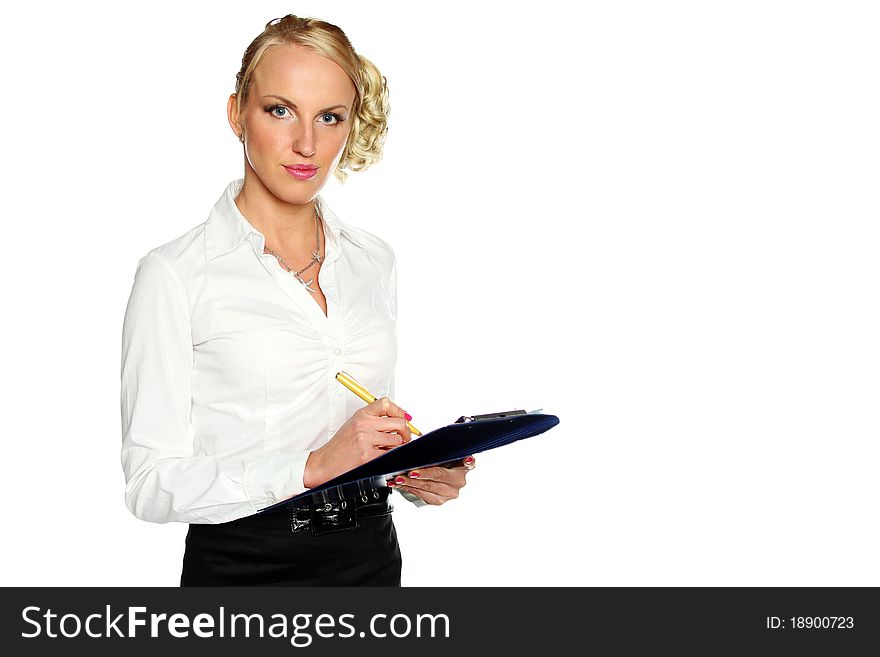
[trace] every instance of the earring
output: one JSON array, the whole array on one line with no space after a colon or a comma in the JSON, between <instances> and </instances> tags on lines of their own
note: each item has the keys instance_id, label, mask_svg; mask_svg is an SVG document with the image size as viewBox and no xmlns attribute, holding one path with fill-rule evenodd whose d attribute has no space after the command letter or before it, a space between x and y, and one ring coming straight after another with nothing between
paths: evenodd
<instances>
[{"instance_id":1,"label":"earring","mask_svg":"<svg viewBox=\"0 0 880 657\"><path fill-rule=\"evenodd\" d=\"M244 143L244 139L243 132L238 138L241 143Z\"/></svg>"}]
</instances>

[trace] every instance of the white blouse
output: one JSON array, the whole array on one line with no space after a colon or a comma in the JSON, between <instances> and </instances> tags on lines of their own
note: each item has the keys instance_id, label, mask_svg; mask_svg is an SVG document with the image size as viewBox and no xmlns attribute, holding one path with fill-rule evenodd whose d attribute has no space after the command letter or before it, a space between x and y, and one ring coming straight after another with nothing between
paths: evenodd
<instances>
[{"instance_id":1,"label":"white blouse","mask_svg":"<svg viewBox=\"0 0 880 657\"><path fill-rule=\"evenodd\" d=\"M222 523L255 513L258 509L306 490L302 477L309 452L325 444L363 402L334 379L339 370L348 372L376 396L393 396L396 357L396 260L392 248L380 238L342 222L318 195L327 241L318 280L327 302L327 316L313 297L272 255L263 253L265 237L242 216L234 201L244 181L231 181L205 221L178 238L147 253L138 264L123 323L121 376L122 464L126 480L125 503L135 517L154 522Z\"/></svg>"}]
</instances>

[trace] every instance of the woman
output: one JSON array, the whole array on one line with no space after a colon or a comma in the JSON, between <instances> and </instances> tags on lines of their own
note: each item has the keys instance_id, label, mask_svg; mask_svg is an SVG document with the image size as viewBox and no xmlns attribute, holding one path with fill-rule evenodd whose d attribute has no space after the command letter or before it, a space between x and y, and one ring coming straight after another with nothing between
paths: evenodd
<instances>
[{"instance_id":1,"label":"woman","mask_svg":"<svg viewBox=\"0 0 880 657\"><path fill-rule=\"evenodd\" d=\"M385 79L371 62L356 54L345 34L331 23L289 15L271 22L246 50L227 108L229 123L244 147L244 178L230 182L206 221L140 259L123 326L121 407L123 422L122 462L126 478L126 504L135 516L152 522L189 522L180 585L400 585L401 559L388 498L394 487L413 503L439 505L457 496L475 459L468 457L458 468L427 467L359 492L278 512L256 514L258 510L316 486L411 439L406 411L392 402L396 353L396 263L393 249L378 237L341 221L318 194L332 173L344 183L347 169L361 171L379 160L387 128L388 103ZM347 371L380 398L366 406L334 379L339 370Z\"/></svg>"}]
</instances>

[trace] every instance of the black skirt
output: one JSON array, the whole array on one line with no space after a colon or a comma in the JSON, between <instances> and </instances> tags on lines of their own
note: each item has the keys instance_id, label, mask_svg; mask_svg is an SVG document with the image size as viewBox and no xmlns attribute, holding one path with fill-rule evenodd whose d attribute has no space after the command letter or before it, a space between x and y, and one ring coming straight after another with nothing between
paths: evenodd
<instances>
[{"instance_id":1,"label":"black skirt","mask_svg":"<svg viewBox=\"0 0 880 657\"><path fill-rule=\"evenodd\" d=\"M357 528L315 536L309 531L291 532L289 513L282 511L249 516L222 524L190 524L187 535L180 586L400 586L402 560L391 514L359 519Z\"/></svg>"}]
</instances>

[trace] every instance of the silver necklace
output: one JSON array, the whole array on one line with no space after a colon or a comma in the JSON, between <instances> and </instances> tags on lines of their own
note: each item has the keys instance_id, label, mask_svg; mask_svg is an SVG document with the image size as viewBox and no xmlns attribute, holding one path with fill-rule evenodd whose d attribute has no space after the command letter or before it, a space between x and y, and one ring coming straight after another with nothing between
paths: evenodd
<instances>
[{"instance_id":1,"label":"silver necklace","mask_svg":"<svg viewBox=\"0 0 880 657\"><path fill-rule=\"evenodd\" d=\"M324 257L320 255L320 222L321 218L318 212L317 203L315 203L316 235L316 247L312 254L312 261L305 267L299 271L295 271L285 262L281 256L264 245L264 252L273 255L286 270L294 275L295 278L303 285L305 289L314 294L317 290L310 287L314 280L313 278L307 281L302 278L301 274L316 264L320 264L323 261Z\"/></svg>"}]
</instances>

